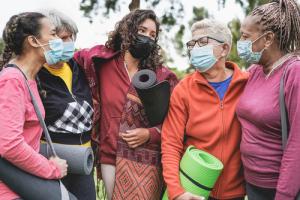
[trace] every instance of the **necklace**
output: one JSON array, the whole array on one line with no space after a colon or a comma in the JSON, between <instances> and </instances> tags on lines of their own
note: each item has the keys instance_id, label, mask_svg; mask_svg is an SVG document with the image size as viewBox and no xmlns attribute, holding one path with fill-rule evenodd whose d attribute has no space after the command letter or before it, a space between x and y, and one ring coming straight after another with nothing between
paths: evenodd
<instances>
[{"instance_id":1,"label":"necklace","mask_svg":"<svg viewBox=\"0 0 300 200\"><path fill-rule=\"evenodd\" d=\"M291 58L297 55L294 53L289 53L283 56L277 61L273 64L271 69L269 73L267 74L266 79L268 79L273 72L280 67L281 67L282 64Z\"/></svg>"},{"instance_id":2,"label":"necklace","mask_svg":"<svg viewBox=\"0 0 300 200\"><path fill-rule=\"evenodd\" d=\"M127 73L128 77L131 83L132 77L130 75L130 74L128 70L128 66L126 62L124 60L124 66ZM134 73L135 74L138 70L137 68Z\"/></svg>"}]
</instances>

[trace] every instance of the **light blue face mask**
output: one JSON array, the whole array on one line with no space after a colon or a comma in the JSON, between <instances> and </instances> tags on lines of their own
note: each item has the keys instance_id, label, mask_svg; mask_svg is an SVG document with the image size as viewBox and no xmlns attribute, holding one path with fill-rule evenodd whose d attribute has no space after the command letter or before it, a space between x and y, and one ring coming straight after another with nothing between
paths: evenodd
<instances>
[{"instance_id":1,"label":"light blue face mask","mask_svg":"<svg viewBox=\"0 0 300 200\"><path fill-rule=\"evenodd\" d=\"M213 67L213 66L217 61L216 57L214 56L213 49L214 46L212 45L205 45L207 46L198 47L194 47L190 52L190 64L194 66L199 72L205 72L211 68Z\"/></svg>"},{"instance_id":2,"label":"light blue face mask","mask_svg":"<svg viewBox=\"0 0 300 200\"><path fill-rule=\"evenodd\" d=\"M64 42L63 45L63 52L61 60L63 61L67 61L71 59L73 57L75 50L75 44L72 40L71 42Z\"/></svg>"},{"instance_id":3,"label":"light blue face mask","mask_svg":"<svg viewBox=\"0 0 300 200\"><path fill-rule=\"evenodd\" d=\"M48 44L44 44L39 46L42 47L44 51L44 55L47 63L49 65L53 65L61 61L62 61L63 48L63 43L62 39L58 39L49 40ZM44 46L46 46L49 45L50 50L46 50L45 51Z\"/></svg>"},{"instance_id":4,"label":"light blue face mask","mask_svg":"<svg viewBox=\"0 0 300 200\"><path fill-rule=\"evenodd\" d=\"M264 34L260 36L252 42L251 40L239 40L237 43L237 51L240 58L244 60L248 63L252 64L257 63L260 61L262 54L265 49L265 48L263 49L259 52L254 52L252 51L252 47L253 43L260 39L261 37L265 35L266 34Z\"/></svg>"}]
</instances>

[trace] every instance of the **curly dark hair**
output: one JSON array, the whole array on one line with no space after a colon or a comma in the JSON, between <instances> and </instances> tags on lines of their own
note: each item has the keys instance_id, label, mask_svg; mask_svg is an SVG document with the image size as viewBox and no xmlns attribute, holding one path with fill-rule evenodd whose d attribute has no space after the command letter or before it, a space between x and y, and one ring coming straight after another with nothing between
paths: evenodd
<instances>
[{"instance_id":1,"label":"curly dark hair","mask_svg":"<svg viewBox=\"0 0 300 200\"><path fill-rule=\"evenodd\" d=\"M108 39L105 45L108 48L110 48L116 51L120 51L123 54L128 50L132 42L135 41L135 37L137 36L138 30L139 25L145 21L146 19L150 19L154 21L156 25L157 32L155 42L156 43L155 47L150 54L148 58L142 59L139 67L142 69L150 69L155 70L162 65L162 56L160 51L160 47L161 46L157 45L158 35L160 28L160 24L158 19L155 13L151 10L146 10L138 9L133 11L128 14L120 21L116 25L114 31L110 32Z\"/></svg>"},{"instance_id":2,"label":"curly dark hair","mask_svg":"<svg viewBox=\"0 0 300 200\"><path fill-rule=\"evenodd\" d=\"M32 35L38 37L40 32L41 26L40 20L45 17L44 15L36 12L25 12L17 15L13 15L9 20L6 25L2 35L5 45L0 61L0 70L2 69L5 64L9 62L13 55L20 55L23 51L24 46L24 42L27 37L28 36Z\"/></svg>"}]
</instances>

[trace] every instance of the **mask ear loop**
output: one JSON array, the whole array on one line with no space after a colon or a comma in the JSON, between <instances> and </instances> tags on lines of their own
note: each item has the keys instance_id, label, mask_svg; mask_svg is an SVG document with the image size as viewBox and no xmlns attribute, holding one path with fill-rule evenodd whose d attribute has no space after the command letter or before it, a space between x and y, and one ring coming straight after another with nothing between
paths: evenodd
<instances>
[{"instance_id":1,"label":"mask ear loop","mask_svg":"<svg viewBox=\"0 0 300 200\"><path fill-rule=\"evenodd\" d=\"M266 32L264 33L253 41L251 44L251 51L254 53L258 53L262 54L266 48L265 46L261 51L257 52L253 52L252 47L253 49L253 43L254 43L267 34L269 32Z\"/></svg>"},{"instance_id":2,"label":"mask ear loop","mask_svg":"<svg viewBox=\"0 0 300 200\"><path fill-rule=\"evenodd\" d=\"M224 56L220 55L222 56L218 56L220 57L216 58L217 62L222 58L226 57L226 55ZM220 46L228 43L222 42L224 43L221 43L213 46ZM223 51L222 52L225 50L223 48ZM228 45L229 45L230 44L228 44ZM223 53L221 53L221 54L222 54Z\"/></svg>"},{"instance_id":3,"label":"mask ear loop","mask_svg":"<svg viewBox=\"0 0 300 200\"><path fill-rule=\"evenodd\" d=\"M43 45L39 42L37 38L33 36L33 37L39 45L39 47L40 47L45 51L46 51L44 47L45 46L50 45L48 44L43 44Z\"/></svg>"}]
</instances>

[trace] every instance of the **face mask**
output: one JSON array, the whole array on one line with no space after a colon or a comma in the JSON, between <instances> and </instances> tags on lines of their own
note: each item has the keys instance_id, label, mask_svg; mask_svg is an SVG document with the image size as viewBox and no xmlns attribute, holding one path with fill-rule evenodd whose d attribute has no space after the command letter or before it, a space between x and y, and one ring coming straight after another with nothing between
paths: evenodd
<instances>
[{"instance_id":1,"label":"face mask","mask_svg":"<svg viewBox=\"0 0 300 200\"><path fill-rule=\"evenodd\" d=\"M217 60L213 53L213 45L205 45L207 46L193 48L190 52L190 62L197 70L201 72L205 72L211 68L217 61Z\"/></svg>"},{"instance_id":2,"label":"face mask","mask_svg":"<svg viewBox=\"0 0 300 200\"><path fill-rule=\"evenodd\" d=\"M63 51L61 59L62 61L66 61L70 60L73 56L75 51L75 44L72 40L72 42L64 42L63 45Z\"/></svg>"},{"instance_id":3,"label":"face mask","mask_svg":"<svg viewBox=\"0 0 300 200\"><path fill-rule=\"evenodd\" d=\"M239 57L244 60L248 63L257 63L260 61L262 54L265 49L265 48L263 49L259 52L253 52L252 50L252 46L254 42L255 42L263 36L266 34L264 34L262 35L252 42L251 40L242 40L244 41L239 40L237 43L237 49Z\"/></svg>"},{"instance_id":4,"label":"face mask","mask_svg":"<svg viewBox=\"0 0 300 200\"><path fill-rule=\"evenodd\" d=\"M64 48L62 39L52 39L54 40L49 40L48 44L40 45L40 47L42 47L44 51L44 55L47 63L48 65L52 65L57 63L60 62L62 57L63 51ZM50 49L51 50L46 50L45 51L44 46L46 46L49 45Z\"/></svg>"},{"instance_id":5,"label":"face mask","mask_svg":"<svg viewBox=\"0 0 300 200\"><path fill-rule=\"evenodd\" d=\"M156 44L155 41L150 38L146 36L142 35L138 34L140 35L137 35L133 43L130 45L129 50L129 51L134 58L139 59L147 58L150 54L154 48Z\"/></svg>"}]
</instances>

